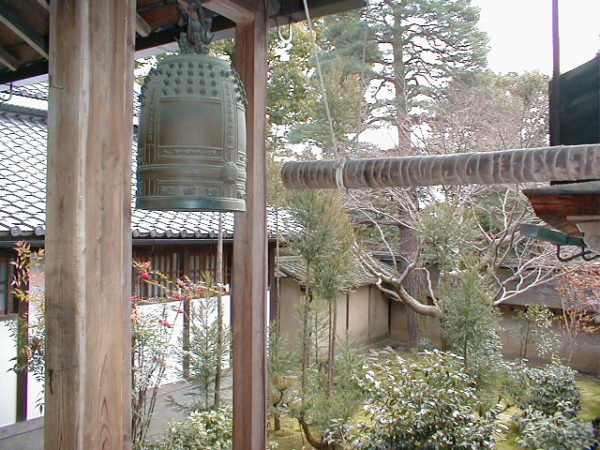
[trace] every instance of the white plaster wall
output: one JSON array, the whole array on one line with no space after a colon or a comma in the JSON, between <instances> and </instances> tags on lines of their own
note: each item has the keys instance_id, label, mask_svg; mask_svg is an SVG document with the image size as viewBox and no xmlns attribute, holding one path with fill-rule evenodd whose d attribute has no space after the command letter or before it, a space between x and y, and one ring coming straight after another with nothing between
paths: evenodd
<instances>
[{"instance_id":1,"label":"white plaster wall","mask_svg":"<svg viewBox=\"0 0 600 450\"><path fill-rule=\"evenodd\" d=\"M278 308L281 334L285 338L287 350L293 350L296 348L299 338L301 326L297 311L297 305L303 294L298 283L294 280L290 278L280 278L280 291Z\"/></svg>"},{"instance_id":2,"label":"white plaster wall","mask_svg":"<svg viewBox=\"0 0 600 450\"><path fill-rule=\"evenodd\" d=\"M370 315L369 294L368 287L362 287L350 292L349 301L348 321L349 325L348 330L350 335L355 339L358 344L365 344L369 343L369 333Z\"/></svg>"}]
</instances>

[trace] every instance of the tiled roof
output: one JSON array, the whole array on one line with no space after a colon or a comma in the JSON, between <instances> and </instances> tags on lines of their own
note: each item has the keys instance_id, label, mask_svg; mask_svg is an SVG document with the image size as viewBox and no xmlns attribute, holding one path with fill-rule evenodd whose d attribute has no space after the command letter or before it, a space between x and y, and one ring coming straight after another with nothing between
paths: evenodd
<instances>
[{"instance_id":1,"label":"tiled roof","mask_svg":"<svg viewBox=\"0 0 600 450\"><path fill-rule=\"evenodd\" d=\"M0 108L0 239L30 238L43 237L45 233L46 161L47 127L45 112L10 105L2 104ZM218 228L218 213L155 211L138 210L134 208L132 215L132 237L139 238L212 238L217 236ZM280 210L277 215L279 226L279 232L283 235L299 230L298 225L286 211ZM233 234L233 213L224 213L224 238L231 238ZM276 229L276 211L269 207L268 214L268 231L271 238L275 237Z\"/></svg>"},{"instance_id":2,"label":"tiled roof","mask_svg":"<svg viewBox=\"0 0 600 450\"><path fill-rule=\"evenodd\" d=\"M20 86L13 86L12 91L13 95L17 95L22 97L35 99L42 100L48 100L48 91L49 91L47 82L41 82L37 83ZM6 86L3 90L6 91Z\"/></svg>"},{"instance_id":3,"label":"tiled roof","mask_svg":"<svg viewBox=\"0 0 600 450\"><path fill-rule=\"evenodd\" d=\"M31 99L48 101L49 91L48 81L43 81L37 83L22 85L11 86L5 85L1 86L0 93L5 98L9 93L15 96ZM134 84L134 101L133 105L135 117L139 116L140 106L139 97L140 87L138 84Z\"/></svg>"},{"instance_id":4,"label":"tiled roof","mask_svg":"<svg viewBox=\"0 0 600 450\"><path fill-rule=\"evenodd\" d=\"M306 264L303 258L299 256L280 256L278 260L278 277L284 278L289 277L293 278L299 282L303 282L305 276ZM356 265L352 272L353 287L359 287L377 283L377 279L365 271L362 265Z\"/></svg>"}]
</instances>

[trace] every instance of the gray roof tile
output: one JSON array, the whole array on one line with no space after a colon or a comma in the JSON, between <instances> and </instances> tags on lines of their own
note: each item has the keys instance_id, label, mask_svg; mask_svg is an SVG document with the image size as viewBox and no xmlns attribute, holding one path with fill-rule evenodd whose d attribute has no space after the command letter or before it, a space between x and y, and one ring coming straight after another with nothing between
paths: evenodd
<instances>
[{"instance_id":1,"label":"gray roof tile","mask_svg":"<svg viewBox=\"0 0 600 450\"><path fill-rule=\"evenodd\" d=\"M8 238L15 237L40 236L44 234L45 212L47 123L44 113L26 108L0 104L0 237ZM155 211L138 210L134 208L132 212L132 233L134 238L213 238L217 236L218 228L218 213ZM279 229L283 235L299 230L299 226L286 211L279 210ZM223 222L225 238L230 238L233 234L233 213L225 213ZM274 237L276 232L275 213L274 208L268 208L268 231L270 237Z\"/></svg>"},{"instance_id":2,"label":"gray roof tile","mask_svg":"<svg viewBox=\"0 0 600 450\"><path fill-rule=\"evenodd\" d=\"M291 277L302 283L304 281L306 268L306 261L300 256L291 255L279 256L278 277L283 278ZM368 273L360 264L353 268L352 273L353 286L354 288L376 283L377 279Z\"/></svg>"}]
</instances>

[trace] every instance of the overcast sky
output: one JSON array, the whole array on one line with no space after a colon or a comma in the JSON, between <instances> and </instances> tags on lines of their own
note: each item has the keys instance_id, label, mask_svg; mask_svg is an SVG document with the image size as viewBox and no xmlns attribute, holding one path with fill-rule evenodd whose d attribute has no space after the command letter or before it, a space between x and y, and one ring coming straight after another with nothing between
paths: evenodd
<instances>
[{"instance_id":1,"label":"overcast sky","mask_svg":"<svg viewBox=\"0 0 600 450\"><path fill-rule=\"evenodd\" d=\"M549 75L552 71L552 16L551 12L552 0L472 0L481 10L480 29L488 33L490 40L490 52L488 57L490 68L495 71L504 73L509 71L520 72L537 69ZM600 0L560 0L559 5L561 53L561 73L569 70L593 58L600 49Z\"/></svg>"}]
</instances>

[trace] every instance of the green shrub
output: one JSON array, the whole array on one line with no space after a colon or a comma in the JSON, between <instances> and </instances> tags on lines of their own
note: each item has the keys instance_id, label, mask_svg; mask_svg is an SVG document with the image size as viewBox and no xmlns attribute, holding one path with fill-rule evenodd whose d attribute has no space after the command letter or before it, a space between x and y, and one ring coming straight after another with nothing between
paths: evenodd
<instances>
[{"instance_id":1,"label":"green shrub","mask_svg":"<svg viewBox=\"0 0 600 450\"><path fill-rule=\"evenodd\" d=\"M542 368L526 368L525 373L527 380L527 388L526 393L519 405L522 410L534 410L546 416L551 416L560 411L574 416L579 410L581 406L581 396L575 381L575 372L569 367L556 363L552 363Z\"/></svg>"},{"instance_id":2,"label":"green shrub","mask_svg":"<svg viewBox=\"0 0 600 450\"><path fill-rule=\"evenodd\" d=\"M202 450L206 449L217 450L231 449L232 445L232 410L231 406L225 406L214 410L196 411L189 414L185 421L181 422L173 422L168 425L168 432L161 442L149 444L141 447L146 449L165 450Z\"/></svg>"},{"instance_id":3,"label":"green shrub","mask_svg":"<svg viewBox=\"0 0 600 450\"><path fill-rule=\"evenodd\" d=\"M518 444L526 448L537 449L569 450L574 449L585 449L590 447L595 441L592 426L575 417L573 413L558 411L549 417L540 412L529 409L525 411L525 416L516 421L521 431L521 437L517 440Z\"/></svg>"},{"instance_id":4,"label":"green shrub","mask_svg":"<svg viewBox=\"0 0 600 450\"><path fill-rule=\"evenodd\" d=\"M367 368L366 375L359 382L368 397L365 407L370 423L356 427L348 433L347 441L351 448L386 449L413 449L417 448L454 449L468 449L489 448L494 446L494 435L499 426L495 421L497 410L491 409L481 416L476 412L481 409L472 380L463 370L463 360L456 355L435 351L425 353L413 363L398 356L382 363L374 363Z\"/></svg>"}]
</instances>

